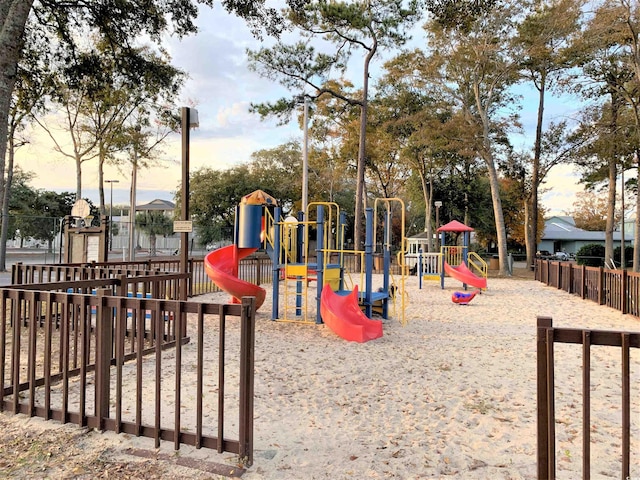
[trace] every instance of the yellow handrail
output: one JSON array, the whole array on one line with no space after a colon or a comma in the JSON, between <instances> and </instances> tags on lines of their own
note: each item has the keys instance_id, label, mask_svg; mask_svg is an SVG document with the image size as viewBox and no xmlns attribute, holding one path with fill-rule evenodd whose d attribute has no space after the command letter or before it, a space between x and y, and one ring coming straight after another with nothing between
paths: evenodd
<instances>
[{"instance_id":1,"label":"yellow handrail","mask_svg":"<svg viewBox=\"0 0 640 480\"><path fill-rule=\"evenodd\" d=\"M489 277L488 276L488 267L486 262L475 252L472 251L468 253L468 267L472 272L476 273L485 278Z\"/></svg>"}]
</instances>

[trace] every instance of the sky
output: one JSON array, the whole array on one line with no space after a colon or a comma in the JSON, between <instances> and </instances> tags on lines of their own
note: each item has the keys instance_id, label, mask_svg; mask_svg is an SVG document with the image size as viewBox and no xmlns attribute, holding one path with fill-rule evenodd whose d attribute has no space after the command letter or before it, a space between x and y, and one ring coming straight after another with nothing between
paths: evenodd
<instances>
[{"instance_id":1,"label":"sky","mask_svg":"<svg viewBox=\"0 0 640 480\"><path fill-rule=\"evenodd\" d=\"M165 45L175 66L187 72L189 77L181 95L181 104L197 108L200 126L191 132L190 153L190 171L205 167L224 169L235 164L249 161L252 153L258 150L273 148L292 139L302 139L302 134L295 119L285 126L277 126L275 120L262 121L248 110L251 102L258 103L292 95L276 83L262 78L248 69L245 48L258 49L262 44L251 35L244 21L227 14L217 2L214 8L201 7L198 22L200 33L180 41L170 38ZM17 163L24 169L34 172L36 176L31 183L35 188L59 191L75 191L75 167L73 161L54 151L52 142L39 132L32 132L31 143L17 151ZM159 165L138 172L136 195L138 205L158 198L172 201L181 177L181 138L176 134L170 138ZM541 198L549 214L562 214L572 208L576 192L581 191L577 176L572 167L562 166L553 168L544 187L548 190ZM113 205L128 205L132 171L120 171L113 167L106 167L104 179L113 180ZM534 92L523 88L524 107L520 114L526 132L534 132L536 115L535 106L537 99ZM97 168L86 163L83 169L83 195L98 205L98 183ZM577 105L569 99L548 101L547 120L570 116ZM529 150L532 142L530 133L524 136L513 136L515 145ZM109 204L111 193L109 187L105 184L105 201ZM353 72L356 78L361 72Z\"/></svg>"}]
</instances>

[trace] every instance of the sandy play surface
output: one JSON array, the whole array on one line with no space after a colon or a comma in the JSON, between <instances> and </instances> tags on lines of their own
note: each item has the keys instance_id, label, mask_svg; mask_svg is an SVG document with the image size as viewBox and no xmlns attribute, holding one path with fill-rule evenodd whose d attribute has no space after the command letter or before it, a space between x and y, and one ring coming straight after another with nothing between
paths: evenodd
<instances>
[{"instance_id":1,"label":"sandy play surface","mask_svg":"<svg viewBox=\"0 0 640 480\"><path fill-rule=\"evenodd\" d=\"M257 319L256 346L254 465L243 474L243 479L423 479L427 478L494 479L536 479L536 315L552 316L556 326L640 331L639 320L533 281L510 279L489 279L489 289L466 306L453 304L450 297L461 285L449 278L443 291L437 283L425 283L420 290L415 276L406 280L406 327L398 321L400 302L384 326L384 337L364 344L346 342L323 325L306 325L270 321L270 291ZM620 478L620 351L614 348L594 348L592 359L592 478ZM581 374L579 345L556 345L556 369L558 478L581 478ZM640 352L632 352L632 477L640 478ZM154 449L152 440L95 432L85 436L84 442L95 442L94 448L109 449L106 458L120 458L126 448ZM180 456L234 465L233 455L181 447ZM210 294L193 301L227 302L224 294ZM160 451L172 453L172 445L167 443Z\"/></svg>"}]
</instances>

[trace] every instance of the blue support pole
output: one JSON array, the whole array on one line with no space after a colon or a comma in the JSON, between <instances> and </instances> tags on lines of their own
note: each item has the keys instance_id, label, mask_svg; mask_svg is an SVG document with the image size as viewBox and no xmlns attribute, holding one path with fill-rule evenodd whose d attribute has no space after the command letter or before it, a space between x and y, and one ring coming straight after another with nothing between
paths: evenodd
<instances>
[{"instance_id":1,"label":"blue support pole","mask_svg":"<svg viewBox=\"0 0 640 480\"><path fill-rule=\"evenodd\" d=\"M237 247L239 238L240 218L240 206L236 204L235 211L234 233L234 243Z\"/></svg>"},{"instance_id":2,"label":"blue support pole","mask_svg":"<svg viewBox=\"0 0 640 480\"><path fill-rule=\"evenodd\" d=\"M316 260L317 268L316 266L317 278L317 294L316 298L317 308L317 313L316 324L322 324L321 311L321 297L323 286L323 256L324 220L324 209L322 205L317 205L317 231Z\"/></svg>"},{"instance_id":3,"label":"blue support pole","mask_svg":"<svg viewBox=\"0 0 640 480\"><path fill-rule=\"evenodd\" d=\"M280 228L278 224L281 216L281 207L275 207L274 212L274 231L273 235L274 239L274 249L272 263L272 320L275 320L279 318L279 284L281 241L280 234Z\"/></svg>"},{"instance_id":4,"label":"blue support pole","mask_svg":"<svg viewBox=\"0 0 640 480\"><path fill-rule=\"evenodd\" d=\"M340 214L339 230L338 249L340 250L339 259L340 271L340 275L339 290L344 290L344 241L344 235L345 227L347 223L347 218L346 213L342 212Z\"/></svg>"},{"instance_id":5,"label":"blue support pole","mask_svg":"<svg viewBox=\"0 0 640 480\"><path fill-rule=\"evenodd\" d=\"M422 256L422 251L421 247L418 251L417 269L416 273L418 276L419 285L419 289L422 289L422 277L423 277L422 273L423 269Z\"/></svg>"},{"instance_id":6,"label":"blue support pole","mask_svg":"<svg viewBox=\"0 0 640 480\"><path fill-rule=\"evenodd\" d=\"M470 232L464 232L463 235L463 259L465 263L468 267L468 252L470 240Z\"/></svg>"},{"instance_id":7,"label":"blue support pole","mask_svg":"<svg viewBox=\"0 0 640 480\"><path fill-rule=\"evenodd\" d=\"M369 207L366 210L366 224L365 247L365 283L366 283L364 295L365 313L368 318L372 318L372 300L371 302L372 284L373 258L373 209Z\"/></svg>"}]
</instances>

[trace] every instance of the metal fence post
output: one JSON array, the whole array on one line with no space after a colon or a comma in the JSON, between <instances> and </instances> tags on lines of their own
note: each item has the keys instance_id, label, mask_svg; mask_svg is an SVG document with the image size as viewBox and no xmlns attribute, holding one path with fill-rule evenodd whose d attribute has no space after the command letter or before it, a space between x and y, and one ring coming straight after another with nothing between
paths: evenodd
<instances>
[{"instance_id":1,"label":"metal fence post","mask_svg":"<svg viewBox=\"0 0 640 480\"><path fill-rule=\"evenodd\" d=\"M255 346L255 297L242 297L240 356L240 385L239 432L239 457L247 466L251 466L253 462L253 433L254 411L254 368Z\"/></svg>"},{"instance_id":2,"label":"metal fence post","mask_svg":"<svg viewBox=\"0 0 640 480\"><path fill-rule=\"evenodd\" d=\"M538 455L537 453L538 469L538 479L550 479L549 462L549 457L550 433L548 428L549 422L548 399L550 393L547 375L548 370L547 353L547 330L552 328L552 319L549 317L537 317L537 418Z\"/></svg>"},{"instance_id":3,"label":"metal fence post","mask_svg":"<svg viewBox=\"0 0 640 480\"><path fill-rule=\"evenodd\" d=\"M104 429L104 419L109 417L110 387L110 371L112 347L113 340L112 335L112 325L113 313L112 308L106 306L107 297L112 293L109 289L98 289L97 294L98 301L96 325L97 338L96 353L96 359L95 414L98 419L99 429Z\"/></svg>"}]
</instances>

